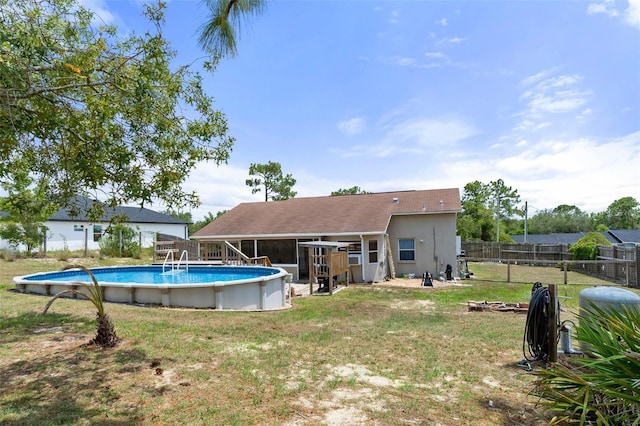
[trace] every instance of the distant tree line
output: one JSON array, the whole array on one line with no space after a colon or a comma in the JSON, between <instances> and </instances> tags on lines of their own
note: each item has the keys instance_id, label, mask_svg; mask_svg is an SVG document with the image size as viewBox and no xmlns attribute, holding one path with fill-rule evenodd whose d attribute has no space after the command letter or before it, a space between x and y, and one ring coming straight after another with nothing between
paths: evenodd
<instances>
[{"instance_id":1,"label":"distant tree line","mask_svg":"<svg viewBox=\"0 0 640 426\"><path fill-rule=\"evenodd\" d=\"M498 241L509 242L513 240L508 235L523 235L525 228L525 209L516 190L508 186L501 179L487 183L476 181L466 184L461 197L462 211L457 220L457 231L463 241ZM526 218L527 234L568 233L602 231L612 229L640 229L640 204L635 198L628 196L613 201L604 212L588 213L574 205L562 204L552 209L544 209Z\"/></svg>"}]
</instances>

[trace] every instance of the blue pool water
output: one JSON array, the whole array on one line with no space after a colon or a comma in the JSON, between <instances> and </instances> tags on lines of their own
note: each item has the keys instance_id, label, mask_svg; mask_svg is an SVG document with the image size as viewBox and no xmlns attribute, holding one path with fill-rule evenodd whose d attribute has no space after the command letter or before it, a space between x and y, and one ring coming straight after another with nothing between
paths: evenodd
<instances>
[{"instance_id":1,"label":"blue pool water","mask_svg":"<svg viewBox=\"0 0 640 426\"><path fill-rule=\"evenodd\" d=\"M162 266L125 266L121 267L93 268L91 270L99 283L122 283L151 284L196 284L235 281L273 275L279 273L279 269L264 267L239 267L217 266L190 266L188 270L171 271L166 267L164 274ZM23 277L26 281L47 281L64 282L75 281L91 283L89 276L86 272L79 270L41 273Z\"/></svg>"}]
</instances>

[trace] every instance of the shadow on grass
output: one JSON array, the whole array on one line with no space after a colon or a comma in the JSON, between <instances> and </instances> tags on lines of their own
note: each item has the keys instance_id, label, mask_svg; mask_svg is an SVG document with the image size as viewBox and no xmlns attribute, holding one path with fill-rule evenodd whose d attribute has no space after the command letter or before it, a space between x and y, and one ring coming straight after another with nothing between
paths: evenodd
<instances>
[{"instance_id":1,"label":"shadow on grass","mask_svg":"<svg viewBox=\"0 0 640 426\"><path fill-rule=\"evenodd\" d=\"M42 316L39 312L26 312L15 316L7 317L0 317L0 344L5 344L25 341L34 335L64 331L68 331L80 333L84 333L88 332L96 327L95 319L71 316L67 314L48 313Z\"/></svg>"},{"instance_id":2,"label":"shadow on grass","mask_svg":"<svg viewBox=\"0 0 640 426\"><path fill-rule=\"evenodd\" d=\"M548 421L543 418L540 412L538 412L533 404L514 404L514 402L500 397L490 400L491 406L489 406L489 401L481 401L481 406L485 409L491 412L495 412L499 414L500 420L499 424L512 426L515 425L532 426L537 425L547 425Z\"/></svg>"},{"instance_id":3,"label":"shadow on grass","mask_svg":"<svg viewBox=\"0 0 640 426\"><path fill-rule=\"evenodd\" d=\"M480 408L493 416L497 414L500 419L498 424L511 426L515 425L528 426L547 425L550 419L545 416L544 410L536 406L536 401L533 396L523 401L511 398L499 396L494 393L482 399L478 399L477 403ZM507 370L519 372L523 375L531 375L515 362L502 365ZM532 390L534 385L532 381L531 388Z\"/></svg>"},{"instance_id":4,"label":"shadow on grass","mask_svg":"<svg viewBox=\"0 0 640 426\"><path fill-rule=\"evenodd\" d=\"M17 359L0 367L0 381L2 388L0 395L0 425L100 424L105 425L117 425L134 424L141 420L140 409L131 398L131 388L122 387L118 383L130 381L127 376L148 369L152 362L144 351L125 347L106 349L85 345L91 337L86 331L95 327L95 321L81 319L70 315L50 314L43 316L36 314L26 313L15 317L0 319L0 344L8 346L9 354L14 353ZM152 394L153 390L138 385L134 391ZM21 346L21 351L13 350L17 345ZM11 360L8 354L4 360Z\"/></svg>"}]
</instances>

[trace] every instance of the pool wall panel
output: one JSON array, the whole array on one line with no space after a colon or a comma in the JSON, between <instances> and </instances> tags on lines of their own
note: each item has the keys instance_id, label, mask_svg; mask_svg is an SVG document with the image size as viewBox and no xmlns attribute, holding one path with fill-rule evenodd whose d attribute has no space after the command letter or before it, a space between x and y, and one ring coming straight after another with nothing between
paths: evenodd
<instances>
[{"instance_id":1,"label":"pool wall panel","mask_svg":"<svg viewBox=\"0 0 640 426\"><path fill-rule=\"evenodd\" d=\"M200 288L193 288L187 289L171 288L169 295L169 305L173 306L201 308L215 308L215 290L211 287L202 287Z\"/></svg>"}]
</instances>

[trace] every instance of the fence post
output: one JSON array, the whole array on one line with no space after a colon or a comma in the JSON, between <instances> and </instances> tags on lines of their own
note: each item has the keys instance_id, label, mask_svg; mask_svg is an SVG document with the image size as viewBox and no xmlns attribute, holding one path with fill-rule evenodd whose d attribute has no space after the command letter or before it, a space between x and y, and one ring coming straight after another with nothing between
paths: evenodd
<instances>
[{"instance_id":1,"label":"fence post","mask_svg":"<svg viewBox=\"0 0 640 426\"><path fill-rule=\"evenodd\" d=\"M634 283L635 283L634 287L640 287L640 246L636 246L635 267L636 272L635 275Z\"/></svg>"},{"instance_id":2,"label":"fence post","mask_svg":"<svg viewBox=\"0 0 640 426\"><path fill-rule=\"evenodd\" d=\"M510 283L510 268L511 264L510 260L507 260L507 282Z\"/></svg>"},{"instance_id":3,"label":"fence post","mask_svg":"<svg viewBox=\"0 0 640 426\"><path fill-rule=\"evenodd\" d=\"M566 286L568 281L567 278L568 262L566 261L564 261L563 264L564 279L564 283Z\"/></svg>"},{"instance_id":4,"label":"fence post","mask_svg":"<svg viewBox=\"0 0 640 426\"><path fill-rule=\"evenodd\" d=\"M85 227L84 232L84 257L86 258L88 255L88 229L89 228Z\"/></svg>"},{"instance_id":5,"label":"fence post","mask_svg":"<svg viewBox=\"0 0 640 426\"><path fill-rule=\"evenodd\" d=\"M557 292L557 284L549 284L549 293L550 297L548 321L548 338L549 358L549 362L557 363Z\"/></svg>"},{"instance_id":6,"label":"fence post","mask_svg":"<svg viewBox=\"0 0 640 426\"><path fill-rule=\"evenodd\" d=\"M44 257L47 257L47 236L46 227L42 227L41 229L43 233L43 251Z\"/></svg>"}]
</instances>

